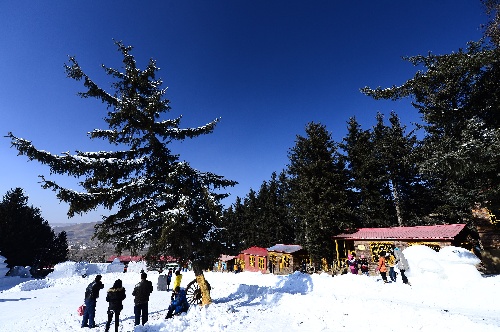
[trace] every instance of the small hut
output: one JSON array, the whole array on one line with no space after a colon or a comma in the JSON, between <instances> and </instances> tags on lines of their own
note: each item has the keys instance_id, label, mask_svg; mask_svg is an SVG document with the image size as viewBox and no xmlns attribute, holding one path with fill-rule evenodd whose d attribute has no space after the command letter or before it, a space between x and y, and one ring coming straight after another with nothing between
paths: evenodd
<instances>
[{"instance_id":1,"label":"small hut","mask_svg":"<svg viewBox=\"0 0 500 332\"><path fill-rule=\"evenodd\" d=\"M271 273L283 275L284 274L289 274L300 269L301 262L308 258L307 253L300 245L293 245L277 244L267 249L268 253L269 267L269 272Z\"/></svg>"},{"instance_id":2,"label":"small hut","mask_svg":"<svg viewBox=\"0 0 500 332\"><path fill-rule=\"evenodd\" d=\"M335 243L336 251L335 263L337 270L342 270L344 264L349 253L355 253L358 260L362 254L368 259L369 263L370 272L374 272L381 251L390 251L396 246L403 250L412 245L425 245L437 251L443 247L452 245L459 247L463 246L467 239L468 232L464 224L453 224L449 225L420 226L410 227L370 228L362 228L355 232L342 234L332 237Z\"/></svg>"},{"instance_id":3,"label":"small hut","mask_svg":"<svg viewBox=\"0 0 500 332\"><path fill-rule=\"evenodd\" d=\"M266 273L267 269L267 260L268 252L266 248L254 246L240 252L240 259L242 262L241 267L242 265L242 271L259 272Z\"/></svg>"},{"instance_id":4,"label":"small hut","mask_svg":"<svg viewBox=\"0 0 500 332\"><path fill-rule=\"evenodd\" d=\"M238 256L234 256L222 254L218 259L218 261L216 265L216 270L220 272L224 272L233 271L235 263L236 260Z\"/></svg>"}]
</instances>

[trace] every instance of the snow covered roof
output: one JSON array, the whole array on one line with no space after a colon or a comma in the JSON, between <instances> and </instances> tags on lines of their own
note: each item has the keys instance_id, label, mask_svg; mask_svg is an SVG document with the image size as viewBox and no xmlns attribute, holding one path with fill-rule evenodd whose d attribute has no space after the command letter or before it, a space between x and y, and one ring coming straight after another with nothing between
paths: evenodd
<instances>
[{"instance_id":1,"label":"snow covered roof","mask_svg":"<svg viewBox=\"0 0 500 332\"><path fill-rule=\"evenodd\" d=\"M333 239L341 239L360 240L375 239L379 240L383 239L390 240L396 239L401 240L421 240L425 239L440 240L452 240L465 228L466 224L453 224L449 225L420 226L408 227L373 228L360 228L357 232L350 234L346 233L333 236Z\"/></svg>"},{"instance_id":2,"label":"snow covered roof","mask_svg":"<svg viewBox=\"0 0 500 332\"><path fill-rule=\"evenodd\" d=\"M289 245L281 244L277 244L269 248L267 248L267 251L281 252L286 253L293 253L303 249L302 248L300 245Z\"/></svg>"},{"instance_id":3,"label":"snow covered roof","mask_svg":"<svg viewBox=\"0 0 500 332\"><path fill-rule=\"evenodd\" d=\"M231 260L237 257L238 256L234 256L226 255L222 254L219 258L220 261L226 262Z\"/></svg>"},{"instance_id":4,"label":"snow covered roof","mask_svg":"<svg viewBox=\"0 0 500 332\"><path fill-rule=\"evenodd\" d=\"M243 254L246 254L258 256L267 256L268 251L266 250L268 249L260 247L254 246L240 252Z\"/></svg>"}]
</instances>

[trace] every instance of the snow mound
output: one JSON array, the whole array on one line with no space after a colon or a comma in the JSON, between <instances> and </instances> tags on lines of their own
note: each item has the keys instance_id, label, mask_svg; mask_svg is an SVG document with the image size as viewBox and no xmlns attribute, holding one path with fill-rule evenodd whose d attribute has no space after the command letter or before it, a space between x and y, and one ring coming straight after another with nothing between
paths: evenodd
<instances>
[{"instance_id":1,"label":"snow mound","mask_svg":"<svg viewBox=\"0 0 500 332\"><path fill-rule=\"evenodd\" d=\"M67 261L67 262L56 264L54 268L54 271L47 275L47 278L66 278L74 276L86 276L96 274L103 274L107 272L107 268L109 264L105 263L99 263L75 262Z\"/></svg>"},{"instance_id":2,"label":"snow mound","mask_svg":"<svg viewBox=\"0 0 500 332\"><path fill-rule=\"evenodd\" d=\"M444 261L451 263L468 264L473 265L478 265L481 261L476 255L467 249L453 246L448 246L440 249L438 253L439 258Z\"/></svg>"},{"instance_id":3,"label":"snow mound","mask_svg":"<svg viewBox=\"0 0 500 332\"><path fill-rule=\"evenodd\" d=\"M122 272L124 271L124 264L120 262L119 258L115 258L112 263L110 263L107 267L107 273Z\"/></svg>"},{"instance_id":4,"label":"snow mound","mask_svg":"<svg viewBox=\"0 0 500 332\"><path fill-rule=\"evenodd\" d=\"M146 262L142 261L136 261L138 262L133 261L129 263L127 268L127 272L136 272L138 273L142 271L147 271L147 267Z\"/></svg>"},{"instance_id":5,"label":"snow mound","mask_svg":"<svg viewBox=\"0 0 500 332\"><path fill-rule=\"evenodd\" d=\"M33 279L35 280L30 280L17 285L5 292L31 291L52 287L54 286L54 280L44 279Z\"/></svg>"}]
</instances>

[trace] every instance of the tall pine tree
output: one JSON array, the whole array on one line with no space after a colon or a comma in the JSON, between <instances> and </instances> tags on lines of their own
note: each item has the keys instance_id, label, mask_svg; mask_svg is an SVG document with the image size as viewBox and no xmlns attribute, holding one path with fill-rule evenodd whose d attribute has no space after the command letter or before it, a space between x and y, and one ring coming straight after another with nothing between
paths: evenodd
<instances>
[{"instance_id":1,"label":"tall pine tree","mask_svg":"<svg viewBox=\"0 0 500 332\"><path fill-rule=\"evenodd\" d=\"M348 179L344 163L337 151L337 147L324 125L317 123L309 123L306 127L306 137L297 135L295 146L289 151L289 163L287 171L290 177L290 190L289 194L291 207L291 212L297 223L296 231L298 241L308 252L313 260L318 264L320 259L325 258L328 262L332 261L334 252L332 236L353 226L352 211L349 202L349 196Z\"/></svg>"},{"instance_id":2,"label":"tall pine tree","mask_svg":"<svg viewBox=\"0 0 500 332\"><path fill-rule=\"evenodd\" d=\"M415 76L401 85L385 89L379 87L374 89L366 87L361 91L376 99L391 99L412 98L425 123L424 127L426 135L423 141L421 162L419 166L425 181L433 186L434 196L440 198L440 203L434 212L444 222L462 222L472 217L472 209L478 204L497 212L500 207L500 178L497 173L500 166L500 87L498 83L500 76L500 49L495 45L489 45L482 41L469 43L467 49L444 55L420 55L407 58L413 65L425 68L418 71Z\"/></svg>"},{"instance_id":3,"label":"tall pine tree","mask_svg":"<svg viewBox=\"0 0 500 332\"><path fill-rule=\"evenodd\" d=\"M34 275L37 268L49 265L53 265L66 260L68 253L68 245L65 232L61 232L57 236L46 220L42 217L39 209L32 206L28 206L28 198L21 188L16 188L7 192L0 203L0 251L7 259L8 267L19 266L29 266L33 267L32 272Z\"/></svg>"},{"instance_id":4,"label":"tall pine tree","mask_svg":"<svg viewBox=\"0 0 500 332\"><path fill-rule=\"evenodd\" d=\"M70 204L68 215L81 214L101 206L111 209L116 207L116 212L104 217L103 223L96 225L96 237L102 241L114 243L118 250L125 248L133 250L147 248L149 257L166 254L192 261L194 271L203 293L203 304L211 302L203 274L203 269L209 267L220 253L220 222L222 210L220 200L228 195L217 190L236 184L222 176L196 170L169 150L170 143L211 133L215 129L216 120L196 128L180 128L180 117L164 120L163 115L170 110L169 100L165 98L166 89L162 88L162 80L155 78L158 70L155 60L150 60L144 71L138 68L134 57L131 53L132 47L116 42L119 51L123 57L123 71L103 66L105 72L115 80L108 92L100 87L85 73L74 57L69 57L69 64L65 66L68 77L78 81L83 80L86 91L79 94L82 98L95 98L103 102L108 110L105 120L109 128L96 129L89 133L91 139L104 139L116 150L108 152L86 152L78 151L74 154L55 155L36 148L31 142L9 134L12 144L21 154L50 167L51 173L62 174L83 178L81 182L82 192L63 187L55 182L42 177L43 187L55 191L60 200Z\"/></svg>"}]
</instances>

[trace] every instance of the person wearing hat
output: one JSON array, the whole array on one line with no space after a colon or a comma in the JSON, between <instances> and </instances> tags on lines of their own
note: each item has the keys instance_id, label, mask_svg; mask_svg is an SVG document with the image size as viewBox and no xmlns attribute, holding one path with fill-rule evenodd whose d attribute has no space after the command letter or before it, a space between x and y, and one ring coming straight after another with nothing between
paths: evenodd
<instances>
[{"instance_id":1,"label":"person wearing hat","mask_svg":"<svg viewBox=\"0 0 500 332\"><path fill-rule=\"evenodd\" d=\"M403 253L400 249L396 247L394 250L395 262L397 267L400 271L403 282L405 284L411 285L406 276L405 273L409 268L409 265Z\"/></svg>"},{"instance_id":2,"label":"person wearing hat","mask_svg":"<svg viewBox=\"0 0 500 332\"><path fill-rule=\"evenodd\" d=\"M99 291L105 287L101 281L102 277L101 275L97 275L94 281L87 286L85 293L85 300L84 298L85 306L85 310L83 316L82 324L81 326L82 328L86 327L93 328L95 327L95 318L96 302L99 295Z\"/></svg>"},{"instance_id":3,"label":"person wearing hat","mask_svg":"<svg viewBox=\"0 0 500 332\"><path fill-rule=\"evenodd\" d=\"M172 318L174 315L178 315L182 313L183 312L187 312L189 308L189 304L186 297L186 293L185 289L181 288L178 285L174 290L171 297L171 304L169 305L167 314L165 318L168 319Z\"/></svg>"}]
</instances>

